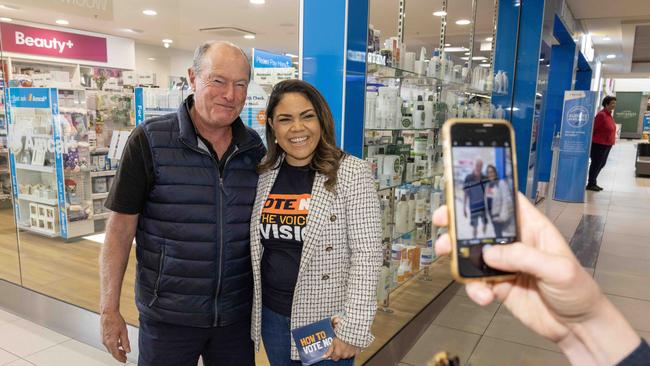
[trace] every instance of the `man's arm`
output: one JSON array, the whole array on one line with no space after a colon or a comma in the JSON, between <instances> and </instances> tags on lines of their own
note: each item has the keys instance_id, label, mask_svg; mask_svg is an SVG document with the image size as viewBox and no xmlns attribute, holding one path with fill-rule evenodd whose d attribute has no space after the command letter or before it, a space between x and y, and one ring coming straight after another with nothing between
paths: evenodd
<instances>
[{"instance_id":1,"label":"man's arm","mask_svg":"<svg viewBox=\"0 0 650 366\"><path fill-rule=\"evenodd\" d=\"M115 359L121 362L126 362L126 353L130 353L130 345L127 332L126 324L119 310L120 298L124 275L126 270L139 216L112 212L108 220L104 244L101 249L99 261L100 269L100 313L102 333L102 342Z\"/></svg>"}]
</instances>

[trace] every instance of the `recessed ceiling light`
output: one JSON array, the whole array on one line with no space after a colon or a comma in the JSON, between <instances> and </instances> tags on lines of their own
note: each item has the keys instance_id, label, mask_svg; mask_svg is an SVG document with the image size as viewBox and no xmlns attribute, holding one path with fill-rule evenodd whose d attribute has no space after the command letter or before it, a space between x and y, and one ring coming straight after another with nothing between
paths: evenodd
<instances>
[{"instance_id":1,"label":"recessed ceiling light","mask_svg":"<svg viewBox=\"0 0 650 366\"><path fill-rule=\"evenodd\" d=\"M491 42L493 41L493 37L488 37L486 38L485 39L486 42Z\"/></svg>"},{"instance_id":2,"label":"recessed ceiling light","mask_svg":"<svg viewBox=\"0 0 650 366\"><path fill-rule=\"evenodd\" d=\"M0 17L0 21L5 22L10 22L14 20L12 18L4 17Z\"/></svg>"},{"instance_id":3,"label":"recessed ceiling light","mask_svg":"<svg viewBox=\"0 0 650 366\"><path fill-rule=\"evenodd\" d=\"M149 57L148 60L153 61L157 60L155 59L157 58Z\"/></svg>"},{"instance_id":4,"label":"recessed ceiling light","mask_svg":"<svg viewBox=\"0 0 650 366\"><path fill-rule=\"evenodd\" d=\"M148 9L143 10L142 12L144 15L153 16L157 15L157 12L154 10Z\"/></svg>"},{"instance_id":5,"label":"recessed ceiling light","mask_svg":"<svg viewBox=\"0 0 650 366\"><path fill-rule=\"evenodd\" d=\"M64 25L69 25L69 21L63 19L59 19L55 21L57 23L55 24Z\"/></svg>"},{"instance_id":6,"label":"recessed ceiling light","mask_svg":"<svg viewBox=\"0 0 650 366\"><path fill-rule=\"evenodd\" d=\"M265 4L265 0L250 0L248 1L252 4L258 5L262 5Z\"/></svg>"},{"instance_id":7,"label":"recessed ceiling light","mask_svg":"<svg viewBox=\"0 0 650 366\"><path fill-rule=\"evenodd\" d=\"M173 40L169 39L163 39L162 42L165 43L171 43L169 44L173 43Z\"/></svg>"},{"instance_id":8,"label":"recessed ceiling light","mask_svg":"<svg viewBox=\"0 0 650 366\"><path fill-rule=\"evenodd\" d=\"M14 5L2 4L1 6L0 4L0 8L7 10L17 10L21 8L19 7Z\"/></svg>"},{"instance_id":9,"label":"recessed ceiling light","mask_svg":"<svg viewBox=\"0 0 650 366\"><path fill-rule=\"evenodd\" d=\"M603 41L610 41L611 39L611 38L607 36L603 38Z\"/></svg>"},{"instance_id":10,"label":"recessed ceiling light","mask_svg":"<svg viewBox=\"0 0 650 366\"><path fill-rule=\"evenodd\" d=\"M605 57L608 59L612 59L616 58L616 55L614 54L609 54Z\"/></svg>"},{"instance_id":11,"label":"recessed ceiling light","mask_svg":"<svg viewBox=\"0 0 650 366\"><path fill-rule=\"evenodd\" d=\"M294 58L298 57L300 56L290 53L285 53L285 57L286 56Z\"/></svg>"},{"instance_id":12,"label":"recessed ceiling light","mask_svg":"<svg viewBox=\"0 0 650 366\"><path fill-rule=\"evenodd\" d=\"M442 17L447 15L447 12L445 11L440 10L438 11L433 12L434 17L435 16Z\"/></svg>"},{"instance_id":13,"label":"recessed ceiling light","mask_svg":"<svg viewBox=\"0 0 650 366\"><path fill-rule=\"evenodd\" d=\"M449 48L445 48L445 52L465 52L469 51L469 49L465 47L447 47Z\"/></svg>"},{"instance_id":14,"label":"recessed ceiling light","mask_svg":"<svg viewBox=\"0 0 650 366\"><path fill-rule=\"evenodd\" d=\"M247 34L243 36L245 37L243 38L248 39L255 39L255 35L251 34Z\"/></svg>"},{"instance_id":15,"label":"recessed ceiling light","mask_svg":"<svg viewBox=\"0 0 650 366\"><path fill-rule=\"evenodd\" d=\"M471 21L466 19L461 19L454 22L458 25L467 25L471 24Z\"/></svg>"},{"instance_id":16,"label":"recessed ceiling light","mask_svg":"<svg viewBox=\"0 0 650 366\"><path fill-rule=\"evenodd\" d=\"M130 28L124 28L123 31L130 33L140 34L143 33L143 30Z\"/></svg>"},{"instance_id":17,"label":"recessed ceiling light","mask_svg":"<svg viewBox=\"0 0 650 366\"><path fill-rule=\"evenodd\" d=\"M452 44L446 44L443 46L448 47L452 46L450 45Z\"/></svg>"}]
</instances>

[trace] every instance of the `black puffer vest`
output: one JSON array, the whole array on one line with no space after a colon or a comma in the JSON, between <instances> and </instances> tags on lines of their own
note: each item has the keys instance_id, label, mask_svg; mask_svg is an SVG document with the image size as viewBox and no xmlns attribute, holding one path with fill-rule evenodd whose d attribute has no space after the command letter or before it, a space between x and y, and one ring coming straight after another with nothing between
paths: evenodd
<instances>
[{"instance_id":1,"label":"black puffer vest","mask_svg":"<svg viewBox=\"0 0 650 366\"><path fill-rule=\"evenodd\" d=\"M239 118L233 123L233 136L236 129L240 134L235 152L228 158L222 176L216 161L198 139L188 111L188 102L181 106L176 114L171 114L146 121L143 127L149 142L154 165L155 181L139 220L136 237L137 269L136 302L141 315L153 320L186 326L205 327L230 325L250 317L252 304L253 283L250 254L249 227L258 178L255 169L266 151L257 132L244 126Z\"/></svg>"}]
</instances>

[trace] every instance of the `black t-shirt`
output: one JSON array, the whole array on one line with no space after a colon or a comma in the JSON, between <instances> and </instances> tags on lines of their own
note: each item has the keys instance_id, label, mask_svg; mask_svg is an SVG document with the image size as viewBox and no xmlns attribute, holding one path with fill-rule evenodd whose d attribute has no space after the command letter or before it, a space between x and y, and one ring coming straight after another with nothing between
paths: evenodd
<instances>
[{"instance_id":1,"label":"black t-shirt","mask_svg":"<svg viewBox=\"0 0 650 366\"><path fill-rule=\"evenodd\" d=\"M265 202L260 220L261 243L264 248L261 264L262 280L262 297L263 305L275 312L289 317L291 313L291 307L301 259L303 243L303 231L306 225L315 173L310 167L294 167L285 162L281 166L274 185Z\"/></svg>"},{"instance_id":2,"label":"black t-shirt","mask_svg":"<svg viewBox=\"0 0 650 366\"><path fill-rule=\"evenodd\" d=\"M125 147L119 167L104 206L112 211L125 214L139 214L143 212L146 200L154 183L154 173L153 162L149 143L143 128L141 125L133 130ZM219 159L211 144L196 131L197 136L205 145L214 159L219 165L220 172L223 173L225 162L230 155L234 152L236 144L244 141L247 132L242 122L238 119L233 124L233 137L230 145L223 157ZM187 98L183 105L189 111L193 104L193 98Z\"/></svg>"}]
</instances>

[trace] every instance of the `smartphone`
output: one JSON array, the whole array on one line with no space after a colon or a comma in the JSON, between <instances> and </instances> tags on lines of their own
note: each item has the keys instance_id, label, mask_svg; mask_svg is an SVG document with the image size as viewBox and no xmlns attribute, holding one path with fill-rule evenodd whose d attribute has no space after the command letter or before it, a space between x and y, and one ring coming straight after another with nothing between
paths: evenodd
<instances>
[{"instance_id":1,"label":"smartphone","mask_svg":"<svg viewBox=\"0 0 650 366\"><path fill-rule=\"evenodd\" d=\"M517 210L517 177L514 132L510 124L506 120L486 119L449 119L443 127L444 162L446 178L446 194L449 216L449 233L452 245L452 274L458 282L485 281L500 281L514 278L514 273L500 271L489 266L483 261L483 250L486 245L508 245L519 240L519 224Z\"/></svg>"}]
</instances>

